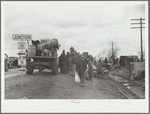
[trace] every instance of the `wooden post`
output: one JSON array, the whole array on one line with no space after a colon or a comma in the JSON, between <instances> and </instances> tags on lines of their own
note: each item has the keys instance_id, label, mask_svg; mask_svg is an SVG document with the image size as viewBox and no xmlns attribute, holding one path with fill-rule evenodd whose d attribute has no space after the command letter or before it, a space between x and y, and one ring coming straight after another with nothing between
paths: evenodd
<instances>
[{"instance_id":1,"label":"wooden post","mask_svg":"<svg viewBox=\"0 0 150 114\"><path fill-rule=\"evenodd\" d=\"M135 24L140 24L140 27L131 27L131 29L136 29L140 28L141 36L141 61L143 61L143 52L142 39L142 28L146 28L141 26L143 25L141 24L146 24L141 22L143 21L141 20L146 20L141 18L139 19L131 19L131 21L135 21L140 20L140 23L131 23L132 25Z\"/></svg>"},{"instance_id":2,"label":"wooden post","mask_svg":"<svg viewBox=\"0 0 150 114\"><path fill-rule=\"evenodd\" d=\"M22 81L21 85L23 86L23 71L22 74Z\"/></svg>"}]
</instances>

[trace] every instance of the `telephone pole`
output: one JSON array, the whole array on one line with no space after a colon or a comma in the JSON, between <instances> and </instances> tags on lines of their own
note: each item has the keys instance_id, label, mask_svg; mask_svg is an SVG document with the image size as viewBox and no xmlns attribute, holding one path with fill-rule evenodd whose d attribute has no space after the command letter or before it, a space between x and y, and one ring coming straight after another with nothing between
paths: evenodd
<instances>
[{"instance_id":1,"label":"telephone pole","mask_svg":"<svg viewBox=\"0 0 150 114\"><path fill-rule=\"evenodd\" d=\"M103 59L105 59L105 50L103 50Z\"/></svg>"},{"instance_id":2,"label":"telephone pole","mask_svg":"<svg viewBox=\"0 0 150 114\"><path fill-rule=\"evenodd\" d=\"M108 41L109 45L112 45L112 58L114 54L113 51L114 44L115 46L117 42L109 42Z\"/></svg>"},{"instance_id":3,"label":"telephone pole","mask_svg":"<svg viewBox=\"0 0 150 114\"><path fill-rule=\"evenodd\" d=\"M140 19L140 23L131 23L131 25L140 24L140 27L131 27L131 29L136 29L140 28L141 36L141 60L143 63L143 52L142 39L142 28L146 28L141 26L143 25L141 24L146 24L141 22L143 21L141 20L146 20L143 18L144 19L141 18L139 19L131 19L131 21L139 21Z\"/></svg>"}]
</instances>

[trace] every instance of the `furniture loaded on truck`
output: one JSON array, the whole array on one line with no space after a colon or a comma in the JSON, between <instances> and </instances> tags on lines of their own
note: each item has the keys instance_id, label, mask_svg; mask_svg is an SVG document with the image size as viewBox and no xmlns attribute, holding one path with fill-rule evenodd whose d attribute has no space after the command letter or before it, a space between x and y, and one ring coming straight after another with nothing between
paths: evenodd
<instances>
[{"instance_id":1,"label":"furniture loaded on truck","mask_svg":"<svg viewBox=\"0 0 150 114\"><path fill-rule=\"evenodd\" d=\"M54 75L58 74L57 73L58 66L57 53L57 49L59 49L60 45L61 44L59 44L57 39L50 39L52 40L47 39L46 40L42 40L38 41L40 40L33 41L32 39L32 45L29 45L29 41L28 44L28 48L26 58L27 63L26 66L27 71L26 74L33 74L34 69L39 69L39 73L40 72L45 69L51 69L51 73Z\"/></svg>"}]
</instances>

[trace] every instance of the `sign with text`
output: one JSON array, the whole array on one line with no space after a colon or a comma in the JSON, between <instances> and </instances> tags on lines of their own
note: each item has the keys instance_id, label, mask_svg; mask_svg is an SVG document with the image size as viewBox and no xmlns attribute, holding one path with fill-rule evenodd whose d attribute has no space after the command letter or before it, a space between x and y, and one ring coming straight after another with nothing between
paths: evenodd
<instances>
[{"instance_id":1,"label":"sign with text","mask_svg":"<svg viewBox=\"0 0 150 114\"><path fill-rule=\"evenodd\" d=\"M19 68L19 72L21 73L25 73L27 71L26 68Z\"/></svg>"},{"instance_id":2,"label":"sign with text","mask_svg":"<svg viewBox=\"0 0 150 114\"><path fill-rule=\"evenodd\" d=\"M20 57L22 57L26 56L26 52L24 51L20 51L16 54Z\"/></svg>"},{"instance_id":3,"label":"sign with text","mask_svg":"<svg viewBox=\"0 0 150 114\"><path fill-rule=\"evenodd\" d=\"M26 66L26 59L24 58L19 58L18 61L18 66Z\"/></svg>"},{"instance_id":4,"label":"sign with text","mask_svg":"<svg viewBox=\"0 0 150 114\"><path fill-rule=\"evenodd\" d=\"M18 42L18 49L26 49L26 42Z\"/></svg>"},{"instance_id":5,"label":"sign with text","mask_svg":"<svg viewBox=\"0 0 150 114\"><path fill-rule=\"evenodd\" d=\"M13 34L12 36L12 40L20 41L21 39L23 41L32 40L32 36L29 34Z\"/></svg>"}]
</instances>

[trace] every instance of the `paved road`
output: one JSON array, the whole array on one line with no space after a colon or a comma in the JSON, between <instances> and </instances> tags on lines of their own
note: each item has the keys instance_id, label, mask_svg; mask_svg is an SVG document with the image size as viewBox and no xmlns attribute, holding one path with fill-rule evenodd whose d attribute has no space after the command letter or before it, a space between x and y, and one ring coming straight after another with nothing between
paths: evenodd
<instances>
[{"instance_id":1,"label":"paved road","mask_svg":"<svg viewBox=\"0 0 150 114\"><path fill-rule=\"evenodd\" d=\"M125 97L121 94L120 94L116 88L109 83L108 82L108 81L104 79L99 79L95 78L94 77L92 82L88 81L86 81L85 87L80 87L80 84L75 82L74 76L68 75L70 74L64 75L65 74L52 75L50 74L52 73L47 70L42 71L44 72L38 73L40 72L35 72L34 75L24 75L23 81L25 85L21 86L21 82L22 80L21 76L17 76L13 77L5 78L5 99L19 99L25 97L29 98L30 99L125 99Z\"/></svg>"}]
</instances>

